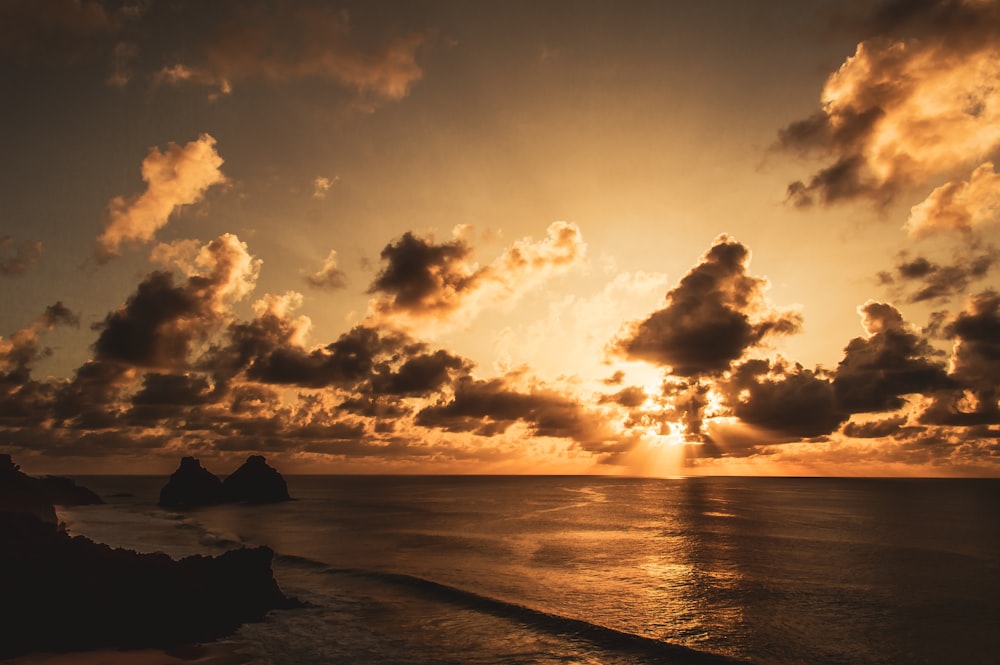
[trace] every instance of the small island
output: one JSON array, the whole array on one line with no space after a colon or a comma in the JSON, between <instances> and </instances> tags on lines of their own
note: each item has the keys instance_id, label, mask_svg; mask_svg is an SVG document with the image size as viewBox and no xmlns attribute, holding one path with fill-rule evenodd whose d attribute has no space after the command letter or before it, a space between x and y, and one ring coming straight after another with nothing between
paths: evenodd
<instances>
[{"instance_id":1,"label":"small island","mask_svg":"<svg viewBox=\"0 0 1000 665\"><path fill-rule=\"evenodd\" d=\"M223 481L202 466L199 460L193 457L183 457L178 468L170 477L160 494L159 503L160 507L179 508L190 508L236 502L259 504L281 502L291 500L287 488L287 483L278 471L267 463L265 457L251 454L244 463Z\"/></svg>"}]
</instances>

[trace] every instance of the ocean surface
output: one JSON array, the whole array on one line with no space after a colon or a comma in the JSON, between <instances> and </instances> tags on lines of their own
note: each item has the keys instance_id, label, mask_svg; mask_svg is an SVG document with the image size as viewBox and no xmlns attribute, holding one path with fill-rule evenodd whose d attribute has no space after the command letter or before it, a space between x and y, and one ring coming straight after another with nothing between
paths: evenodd
<instances>
[{"instance_id":1,"label":"ocean surface","mask_svg":"<svg viewBox=\"0 0 1000 665\"><path fill-rule=\"evenodd\" d=\"M165 477L77 477L108 500L108 504L61 511L70 531L113 545L180 556L264 543L276 550L275 574L283 591L311 604L307 609L273 612L266 621L244 627L228 644L251 664L276 664L700 663L720 655L762 665L819 664L1000 664L1000 480L826 479L750 478L624 479L599 477L288 476L293 502L263 506L227 505L177 513L154 506Z\"/></svg>"}]
</instances>

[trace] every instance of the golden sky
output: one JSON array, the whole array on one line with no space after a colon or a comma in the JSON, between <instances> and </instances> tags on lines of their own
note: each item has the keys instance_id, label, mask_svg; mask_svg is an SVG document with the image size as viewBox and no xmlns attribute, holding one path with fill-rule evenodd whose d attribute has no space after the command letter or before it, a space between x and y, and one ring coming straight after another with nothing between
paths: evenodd
<instances>
[{"instance_id":1,"label":"golden sky","mask_svg":"<svg viewBox=\"0 0 1000 665\"><path fill-rule=\"evenodd\" d=\"M0 117L4 164L0 178L0 447L31 473L165 473L187 454L221 470L258 451L285 472L901 475L998 475L1000 468L1000 287L996 269L1000 205L1000 1L886 2L436 2L0 0Z\"/></svg>"}]
</instances>

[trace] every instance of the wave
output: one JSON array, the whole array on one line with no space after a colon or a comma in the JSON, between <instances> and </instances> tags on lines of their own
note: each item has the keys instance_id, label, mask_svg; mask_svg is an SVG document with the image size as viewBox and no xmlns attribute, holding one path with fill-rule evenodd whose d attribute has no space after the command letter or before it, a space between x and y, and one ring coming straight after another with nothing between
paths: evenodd
<instances>
[{"instance_id":1,"label":"wave","mask_svg":"<svg viewBox=\"0 0 1000 665\"><path fill-rule=\"evenodd\" d=\"M656 662L698 665L750 665L749 662L721 655L713 654L576 619L538 610L407 574L356 569L330 568L324 571L332 575L349 575L389 584L429 596L435 599L501 618L512 620L535 629L560 636L581 639L606 650L639 654ZM304 559L311 565L322 563L309 559Z\"/></svg>"},{"instance_id":2,"label":"wave","mask_svg":"<svg viewBox=\"0 0 1000 665\"><path fill-rule=\"evenodd\" d=\"M409 574L352 568L338 568L320 560L298 555L275 552L275 562L334 576L343 575L378 582L430 597L436 600L497 617L515 621L528 627L554 635L584 640L600 648L614 652L632 653L654 662L682 665L751 665L748 661L706 652L581 620L535 609ZM219 538L198 522L181 522L178 527L201 531L201 544L219 547L247 545L246 541L237 542L226 538Z\"/></svg>"},{"instance_id":3,"label":"wave","mask_svg":"<svg viewBox=\"0 0 1000 665\"><path fill-rule=\"evenodd\" d=\"M241 548L251 544L244 538L238 535L231 537L211 531L206 526L199 522L185 517L182 521L175 522L175 528L183 530L193 531L197 536L197 542L202 546L217 549L227 550L237 548Z\"/></svg>"}]
</instances>

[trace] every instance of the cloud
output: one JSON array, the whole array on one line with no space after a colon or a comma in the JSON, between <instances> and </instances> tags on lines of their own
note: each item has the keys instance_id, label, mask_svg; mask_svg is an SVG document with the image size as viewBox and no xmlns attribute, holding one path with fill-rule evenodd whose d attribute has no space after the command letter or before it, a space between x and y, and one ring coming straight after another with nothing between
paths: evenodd
<instances>
[{"instance_id":1,"label":"cloud","mask_svg":"<svg viewBox=\"0 0 1000 665\"><path fill-rule=\"evenodd\" d=\"M969 298L966 308L952 319L944 328L945 335L954 340L949 376L955 384L955 389L937 394L934 401L920 418L922 423L959 425L1000 424L1000 384L996 381L1000 373L1000 294L992 290L986 290Z\"/></svg>"},{"instance_id":2,"label":"cloud","mask_svg":"<svg viewBox=\"0 0 1000 665\"><path fill-rule=\"evenodd\" d=\"M337 260L337 252L332 249L324 261L321 268L317 271L306 276L305 279L308 284L317 288L334 289L342 288L346 286L346 274L338 267Z\"/></svg>"},{"instance_id":3,"label":"cloud","mask_svg":"<svg viewBox=\"0 0 1000 665\"><path fill-rule=\"evenodd\" d=\"M525 423L535 437L566 437L578 443L583 449L604 454L620 452L630 445L606 428L599 414L587 410L574 399L551 389L539 387L524 391L515 388L502 378L484 380L464 375L456 382L452 398L424 408L418 412L414 421L419 426L442 429L455 433L471 433L485 437L499 436L517 423Z\"/></svg>"},{"instance_id":4,"label":"cloud","mask_svg":"<svg viewBox=\"0 0 1000 665\"><path fill-rule=\"evenodd\" d=\"M822 109L809 118L792 123L779 133L779 144L782 148L825 156L832 161L806 181L793 182L788 189L790 199L798 205L829 204L861 198L885 205L901 191L930 184L937 178L967 171L1000 146L1000 90L994 84L1000 74L1000 13L995 2L942 1L911 3L905 12L884 10L875 14L869 26L877 32L858 45L856 51L827 79L821 97ZM918 215L911 228L927 229L925 217ZM941 191L937 198L947 200L947 190ZM932 200L925 213L935 207Z\"/></svg>"},{"instance_id":5,"label":"cloud","mask_svg":"<svg viewBox=\"0 0 1000 665\"><path fill-rule=\"evenodd\" d=\"M202 59L196 64L174 63L163 68L158 77L160 81L173 84L187 83L213 86L222 94L229 94L237 84L248 81L282 83L304 80L330 81L364 95L384 100L399 100L408 95L413 85L423 77L423 70L417 62L417 54L429 42L428 35L417 33L393 36L372 49L361 45L361 40L354 35L347 12L323 7L253 7L239 6L202 45Z\"/></svg>"},{"instance_id":6,"label":"cloud","mask_svg":"<svg viewBox=\"0 0 1000 665\"><path fill-rule=\"evenodd\" d=\"M846 436L854 438L881 438L893 436L903 431L903 427L908 420L906 416L894 416L886 419L859 422L849 422L843 427L843 432Z\"/></svg>"},{"instance_id":7,"label":"cloud","mask_svg":"<svg viewBox=\"0 0 1000 665\"><path fill-rule=\"evenodd\" d=\"M750 257L749 249L729 236L721 235L679 284L667 293L665 306L642 321L630 324L613 343L613 348L629 358L669 366L673 374L688 377L722 372L749 349L759 346L767 336L796 333L801 327L801 316L794 312L776 310L768 305L763 295L768 286L766 279L747 274Z\"/></svg>"},{"instance_id":8,"label":"cloud","mask_svg":"<svg viewBox=\"0 0 1000 665\"><path fill-rule=\"evenodd\" d=\"M404 325L429 322L448 323L457 318L469 319L486 307L513 302L529 289L554 276L581 264L587 254L579 228L575 224L558 221L549 225L545 239L537 242L527 238L517 241L489 265L480 267L471 260L472 249L462 236L466 227L456 227L454 240L442 243L423 239L409 232L383 249L380 255L385 264L369 288L369 293L378 295L370 304L370 316L379 321L389 321Z\"/></svg>"},{"instance_id":9,"label":"cloud","mask_svg":"<svg viewBox=\"0 0 1000 665\"><path fill-rule=\"evenodd\" d=\"M339 181L340 177L336 176L332 179L323 176L319 176L314 179L313 184L314 188L312 196L317 199L324 199L329 191L333 184Z\"/></svg>"},{"instance_id":10,"label":"cloud","mask_svg":"<svg viewBox=\"0 0 1000 665\"><path fill-rule=\"evenodd\" d=\"M867 335L850 341L844 351L844 357L837 366L833 387L838 407L849 413L883 412L895 410L904 406L903 396L946 388L951 385L943 364L935 360L936 353L929 343L908 329L900 312L891 305L870 300L857 309Z\"/></svg>"},{"instance_id":11,"label":"cloud","mask_svg":"<svg viewBox=\"0 0 1000 665\"><path fill-rule=\"evenodd\" d=\"M110 86L122 89L126 88L133 77L132 64L139 54L139 49L135 44L128 42L118 42L112 51L112 72L108 77L106 82Z\"/></svg>"},{"instance_id":12,"label":"cloud","mask_svg":"<svg viewBox=\"0 0 1000 665\"><path fill-rule=\"evenodd\" d=\"M996 223L1000 217L1000 174L995 173L993 163L987 161L973 171L968 181L960 182L949 182L934 189L924 201L912 207L909 217L904 227L913 239L947 231L961 232L967 234L988 224Z\"/></svg>"},{"instance_id":13,"label":"cloud","mask_svg":"<svg viewBox=\"0 0 1000 665\"><path fill-rule=\"evenodd\" d=\"M991 248L981 254L961 254L956 256L952 263L944 264L936 263L920 255L912 259L905 253L901 254L892 272L883 272L879 274L879 280L882 284L895 286L895 293L910 303L946 300L955 295L966 292L971 283L986 278L997 259L997 251Z\"/></svg>"},{"instance_id":14,"label":"cloud","mask_svg":"<svg viewBox=\"0 0 1000 665\"><path fill-rule=\"evenodd\" d=\"M33 0L27 3L8 0L0 3L0 52L26 53L37 57L50 58L57 56L65 58L93 48L116 31L119 23L119 17L107 10L101 2L90 0Z\"/></svg>"},{"instance_id":15,"label":"cloud","mask_svg":"<svg viewBox=\"0 0 1000 665\"><path fill-rule=\"evenodd\" d=\"M149 368L186 368L193 344L206 341L229 317L231 304L245 297L255 284L260 265L248 252L246 245L232 234L225 234L201 248L194 262L189 268L192 272L185 282L175 286L173 273L156 271L147 276L122 307L108 314L95 328L101 332L94 346L97 360L118 362Z\"/></svg>"},{"instance_id":16,"label":"cloud","mask_svg":"<svg viewBox=\"0 0 1000 665\"><path fill-rule=\"evenodd\" d=\"M774 363L764 360L750 360L736 368L729 379L723 384L734 415L743 422L787 436L802 437L813 437L834 432L847 417L838 407L832 382L824 373L808 370L797 364L790 366L780 360Z\"/></svg>"},{"instance_id":17,"label":"cloud","mask_svg":"<svg viewBox=\"0 0 1000 665\"><path fill-rule=\"evenodd\" d=\"M51 350L41 345L41 336L60 325L79 327L79 317L59 301L51 305L28 326L15 331L6 339L0 336L0 391L5 383L10 390L28 381L33 364L38 360L51 354Z\"/></svg>"},{"instance_id":18,"label":"cloud","mask_svg":"<svg viewBox=\"0 0 1000 665\"><path fill-rule=\"evenodd\" d=\"M16 245L14 240L10 235L0 236L0 275L9 276L21 274L40 260L43 249L42 241L35 241L27 242Z\"/></svg>"},{"instance_id":19,"label":"cloud","mask_svg":"<svg viewBox=\"0 0 1000 665\"><path fill-rule=\"evenodd\" d=\"M109 202L104 232L98 237L96 255L99 261L104 262L120 254L122 245L148 242L160 228L166 225L171 214L181 207L199 202L207 189L213 185L225 182L225 177L219 169L223 162L215 149L215 139L206 133L182 147L171 142L164 153L157 147L152 148L142 163L142 177L148 186L143 193L127 200L119 195Z\"/></svg>"},{"instance_id":20,"label":"cloud","mask_svg":"<svg viewBox=\"0 0 1000 665\"><path fill-rule=\"evenodd\" d=\"M396 370L386 364L381 365L371 379L370 390L377 395L423 396L437 392L443 387L451 384L455 374L466 374L472 367L472 362L441 349L429 353L413 353Z\"/></svg>"}]
</instances>

